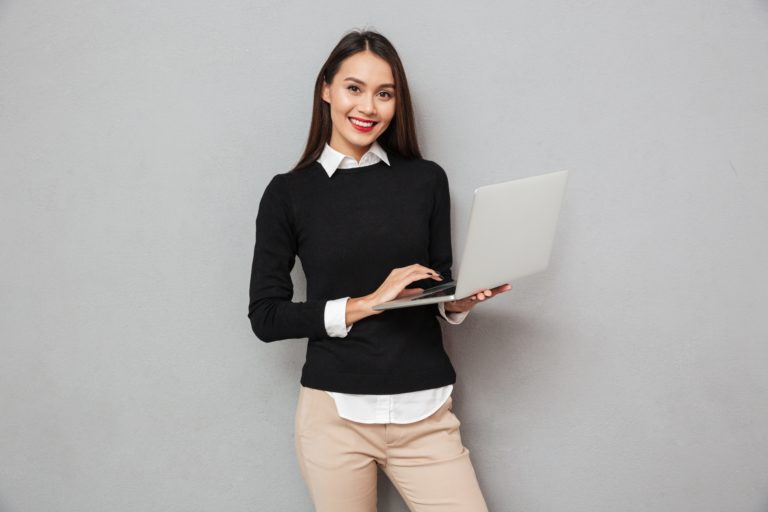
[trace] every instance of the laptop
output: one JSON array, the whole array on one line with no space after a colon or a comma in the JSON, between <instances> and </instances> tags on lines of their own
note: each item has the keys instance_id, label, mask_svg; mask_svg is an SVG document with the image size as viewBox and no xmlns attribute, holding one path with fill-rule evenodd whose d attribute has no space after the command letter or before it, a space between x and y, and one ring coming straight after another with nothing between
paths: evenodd
<instances>
[{"instance_id":1,"label":"laptop","mask_svg":"<svg viewBox=\"0 0 768 512\"><path fill-rule=\"evenodd\" d=\"M382 310L418 306L460 299L510 282L516 279L545 270L548 266L558 218L569 171L565 170L478 187L474 191L467 236L456 280L431 287L418 294L394 300L374 306L374 310Z\"/></svg>"}]
</instances>

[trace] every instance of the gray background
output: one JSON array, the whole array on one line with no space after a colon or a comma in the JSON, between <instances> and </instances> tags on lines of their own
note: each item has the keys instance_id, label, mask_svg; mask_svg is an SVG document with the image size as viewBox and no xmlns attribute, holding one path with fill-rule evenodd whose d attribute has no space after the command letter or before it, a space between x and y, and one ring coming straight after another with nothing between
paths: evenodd
<instances>
[{"instance_id":1,"label":"gray background","mask_svg":"<svg viewBox=\"0 0 768 512\"><path fill-rule=\"evenodd\" d=\"M0 3L0 338L0 511L304 511L312 509L293 452L293 420L306 340L262 344L251 332L246 314L255 217L262 192L270 177L291 167L301 152L308 129L313 79L336 41L351 27L373 27L391 39L401 55L412 87L423 154L446 168L452 188L454 252L463 247L472 187L564 168L573 170L549 271L519 281L512 291L476 308L461 326L444 326L446 345L459 374L454 405L483 490L493 511L755 512L768 510L768 229L768 57L768 5L765 1L473 2L356 2L24 1ZM401 499L381 474L380 511L405 511ZM303 272L295 267L296 301L305 299Z\"/></svg>"}]
</instances>

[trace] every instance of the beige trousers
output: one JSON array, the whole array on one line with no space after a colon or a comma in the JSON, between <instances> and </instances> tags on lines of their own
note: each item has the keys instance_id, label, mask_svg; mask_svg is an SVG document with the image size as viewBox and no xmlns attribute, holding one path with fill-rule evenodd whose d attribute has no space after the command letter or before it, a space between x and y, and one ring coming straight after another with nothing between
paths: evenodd
<instances>
[{"instance_id":1,"label":"beige trousers","mask_svg":"<svg viewBox=\"0 0 768 512\"><path fill-rule=\"evenodd\" d=\"M433 414L418 422L407 424L367 424L350 421L339 416L333 398L325 391L301 386L295 418L295 447L300 469L317 512L375 512L377 508L377 466L381 467L405 501L411 512L488 512L469 455L469 450L462 444L459 429L460 421L452 411L452 397Z\"/></svg>"}]
</instances>

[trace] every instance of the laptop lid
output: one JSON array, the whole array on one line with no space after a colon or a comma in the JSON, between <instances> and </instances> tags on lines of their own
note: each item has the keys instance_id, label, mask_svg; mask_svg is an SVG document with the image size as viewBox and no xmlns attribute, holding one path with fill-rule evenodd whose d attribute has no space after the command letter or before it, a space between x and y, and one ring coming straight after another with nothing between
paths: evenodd
<instances>
[{"instance_id":1,"label":"laptop lid","mask_svg":"<svg viewBox=\"0 0 768 512\"><path fill-rule=\"evenodd\" d=\"M549 263L558 218L569 171L565 170L475 188L466 240L456 280L457 284L455 297L462 298L485 289L491 288L546 269Z\"/></svg>"},{"instance_id":2,"label":"laptop lid","mask_svg":"<svg viewBox=\"0 0 768 512\"><path fill-rule=\"evenodd\" d=\"M376 310L415 306L463 298L483 290L495 287L543 270L548 266L560 208L569 171L565 170L556 172L479 187L474 192L467 237L456 281L449 283L440 283L415 296L398 299L375 306Z\"/></svg>"}]
</instances>

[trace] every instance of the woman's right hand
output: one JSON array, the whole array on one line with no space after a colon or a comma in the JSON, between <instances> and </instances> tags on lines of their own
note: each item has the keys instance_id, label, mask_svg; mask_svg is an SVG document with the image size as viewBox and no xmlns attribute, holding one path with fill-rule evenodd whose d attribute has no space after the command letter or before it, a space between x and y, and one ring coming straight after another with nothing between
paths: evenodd
<instances>
[{"instance_id":1,"label":"woman's right hand","mask_svg":"<svg viewBox=\"0 0 768 512\"><path fill-rule=\"evenodd\" d=\"M402 298L420 293L425 289L422 288L407 288L405 287L413 282L428 278L432 278L438 281L443 281L442 277L434 270L419 264L414 264L407 266L393 269L385 280L377 290L367 296L370 307L397 299ZM382 313L387 310L372 310L372 313L377 314Z\"/></svg>"}]
</instances>

